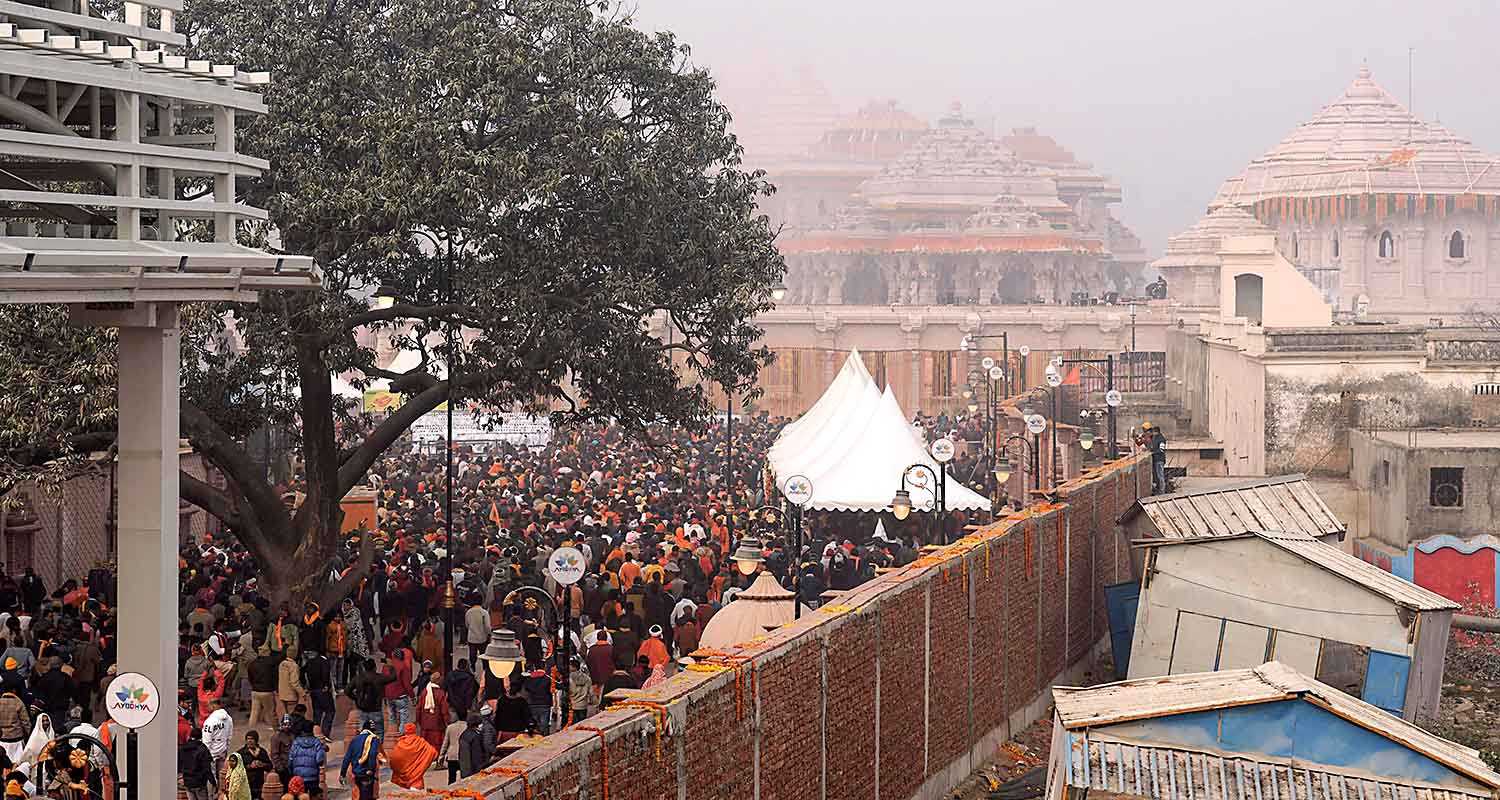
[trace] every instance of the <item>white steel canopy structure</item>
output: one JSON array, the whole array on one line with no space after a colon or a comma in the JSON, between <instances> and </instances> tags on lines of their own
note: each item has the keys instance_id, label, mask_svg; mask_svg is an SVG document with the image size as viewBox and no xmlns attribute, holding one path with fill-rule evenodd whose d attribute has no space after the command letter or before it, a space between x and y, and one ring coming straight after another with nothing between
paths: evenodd
<instances>
[{"instance_id":1,"label":"white steel canopy structure","mask_svg":"<svg viewBox=\"0 0 1500 800\"><path fill-rule=\"evenodd\" d=\"M208 301L254 302L262 290L317 290L322 280L310 258L267 253L235 244L240 220L266 220L267 214L236 199L236 182L267 169L267 161L235 152L236 116L266 111L257 88L270 77L177 54L187 39L173 28L183 0L128 1L110 18L84 0L54 0L46 5L0 0L0 235L0 303L67 304L75 323L119 328L119 414L118 454L119 670L146 674L169 699L178 685L176 653L178 471L180 351L178 303ZM126 775L135 797L172 797L176 774L176 718L166 711L138 732L140 775ZM182 221L193 221L196 241L182 241L189 229Z\"/></svg>"}]
</instances>

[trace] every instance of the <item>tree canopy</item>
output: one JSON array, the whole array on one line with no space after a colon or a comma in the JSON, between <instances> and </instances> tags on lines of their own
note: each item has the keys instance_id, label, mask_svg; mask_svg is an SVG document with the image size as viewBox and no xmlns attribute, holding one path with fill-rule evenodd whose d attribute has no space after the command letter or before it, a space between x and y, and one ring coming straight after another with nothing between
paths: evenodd
<instances>
[{"instance_id":1,"label":"tree canopy","mask_svg":"<svg viewBox=\"0 0 1500 800\"><path fill-rule=\"evenodd\" d=\"M257 558L272 593L337 595L347 586L321 587L315 579L338 547L339 501L414 421L450 396L491 409L552 407L567 417L695 425L710 412L702 383L745 388L769 356L751 319L770 306L769 289L785 271L768 222L756 210L757 198L772 191L761 174L745 170L711 78L670 33L642 33L617 4L595 0L190 0L182 26L198 56L274 72L265 97L272 113L241 126L241 149L272 162L264 178L241 184L250 202L270 209L272 229L255 232L284 251L313 255L324 273L324 293L264 293L257 305L195 306L184 315L182 431L229 480L225 490L183 475L182 495L225 522ZM71 437L109 429L113 388L106 334L75 331L71 344L100 350L63 375L46 377L0 357L0 375L25 376L61 410L70 390L84 398L78 409L19 424L48 428L48 455L66 455ZM306 500L296 512L286 509L245 442L267 423L294 429L306 472ZM329 375L353 370L405 394L405 404L384 419L372 420L334 398ZM378 367L371 331L422 354L420 368L398 375ZM12 466L38 460L17 448L19 429L0 432ZM651 336L646 321L670 311L670 344ZM0 337L19 312L0 309ZM368 302L377 291L393 302Z\"/></svg>"}]
</instances>

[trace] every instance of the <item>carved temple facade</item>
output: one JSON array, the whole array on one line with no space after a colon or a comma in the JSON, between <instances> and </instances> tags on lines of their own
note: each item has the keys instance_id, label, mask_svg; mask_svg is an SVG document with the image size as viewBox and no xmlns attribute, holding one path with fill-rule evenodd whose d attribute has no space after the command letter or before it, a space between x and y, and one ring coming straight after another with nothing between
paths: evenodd
<instances>
[{"instance_id":1,"label":"carved temple facade","mask_svg":"<svg viewBox=\"0 0 1500 800\"><path fill-rule=\"evenodd\" d=\"M778 244L788 263L787 295L776 310L758 319L779 359L762 378L760 407L778 414L798 415L817 399L850 348L859 348L880 384L890 385L905 409L930 413L957 410L968 374L986 353L998 358L999 340L987 341L985 353L961 353L958 344L966 334L1009 335L1012 349L1025 344L1040 355L1032 358L1038 382L1048 353L1121 352L1134 346L1141 350L1164 350L1165 328L1175 320L1166 304L1138 302L1133 319L1125 300L1143 295L1145 254L1138 238L1110 212L1121 200L1120 186L1032 127L997 135L954 105L933 124L889 102L869 103L852 114L839 114L830 93L805 71L789 78L771 71L761 77L753 93L725 87L748 167L764 169L778 191L760 207L781 230ZM1120 306L1067 306L1080 293L1099 299L1112 292Z\"/></svg>"}]
</instances>

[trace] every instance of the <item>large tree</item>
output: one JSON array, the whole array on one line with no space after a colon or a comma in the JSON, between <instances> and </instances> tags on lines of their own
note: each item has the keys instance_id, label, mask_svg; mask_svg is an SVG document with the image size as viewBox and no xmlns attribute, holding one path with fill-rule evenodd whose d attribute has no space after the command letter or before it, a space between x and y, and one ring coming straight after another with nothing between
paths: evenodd
<instances>
[{"instance_id":1,"label":"large tree","mask_svg":"<svg viewBox=\"0 0 1500 800\"><path fill-rule=\"evenodd\" d=\"M751 319L769 306L769 290L785 269L756 199L772 190L758 173L745 171L712 80L669 33L644 34L614 2L557 0L191 0L183 27L199 55L274 72L266 97L271 113L241 130L243 150L271 159L272 168L249 188L249 202L269 207L273 228L259 233L284 251L313 255L324 273L322 293L264 293L256 306L193 306L185 316L182 431L228 480L224 490L183 474L182 495L223 521L258 560L272 596L335 599L361 571L330 587L317 578L339 544L340 500L419 417L452 396L494 409L547 405L570 417L696 424L709 412L703 384L745 387L769 357ZM32 434L52 459L95 440L111 426L91 380L108 374L99 367L49 383L50 432ZM245 442L267 423L295 430L306 474L306 499L296 511L286 509ZM406 402L384 420L365 419L334 397L329 374L351 370L390 382ZM375 330L422 354L421 367L398 375L378 368L366 333ZM112 357L107 333L72 336L90 364ZM668 344L650 335L646 322L666 312L673 330ZM39 452L24 452L0 434L11 461L37 464ZM69 412L68 386L91 402ZM377 288L395 302L371 304Z\"/></svg>"}]
</instances>

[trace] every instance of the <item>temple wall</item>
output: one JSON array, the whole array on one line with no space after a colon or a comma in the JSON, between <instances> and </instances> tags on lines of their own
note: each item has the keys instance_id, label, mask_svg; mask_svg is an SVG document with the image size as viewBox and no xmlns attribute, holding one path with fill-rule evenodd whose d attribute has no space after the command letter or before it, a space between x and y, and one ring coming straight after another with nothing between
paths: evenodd
<instances>
[{"instance_id":1,"label":"temple wall","mask_svg":"<svg viewBox=\"0 0 1500 800\"><path fill-rule=\"evenodd\" d=\"M1008 738L1048 712L1051 685L1082 681L1108 647L1109 629L1103 598L1104 587L1132 579L1128 547L1114 520L1150 486L1147 462L1145 456L1122 459L1065 485L1062 502L1007 517L945 549L857 588L810 615L726 652L698 652L699 664L490 768L454 787L477 796L632 800L648 798L876 798L880 800L945 797ZM382 786L382 798L419 798L429 794Z\"/></svg>"}]
</instances>

